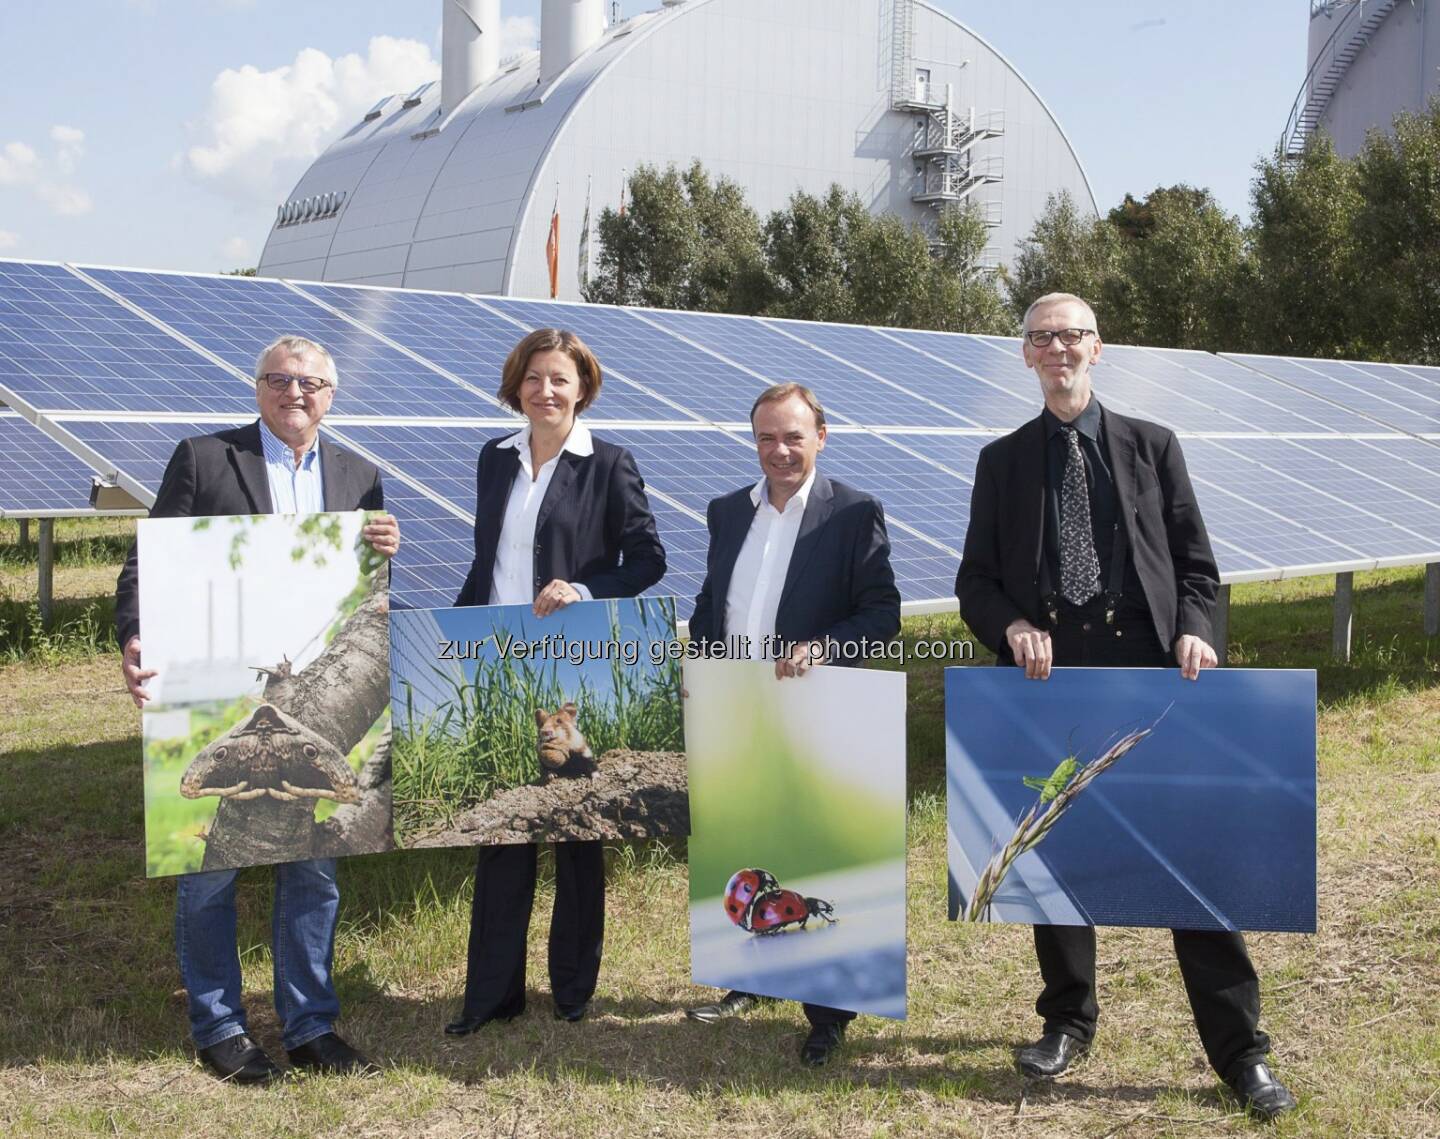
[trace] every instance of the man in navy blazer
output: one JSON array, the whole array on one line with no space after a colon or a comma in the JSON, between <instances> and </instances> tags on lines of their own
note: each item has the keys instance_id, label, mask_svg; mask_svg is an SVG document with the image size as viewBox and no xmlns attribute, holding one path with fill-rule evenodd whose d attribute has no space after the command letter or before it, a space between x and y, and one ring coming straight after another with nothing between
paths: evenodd
<instances>
[{"instance_id":1,"label":"man in navy blazer","mask_svg":"<svg viewBox=\"0 0 1440 1139\"><path fill-rule=\"evenodd\" d=\"M875 498L819 474L815 462L827 439L823 409L810 389L790 382L769 388L757 398L750 416L763 476L758 482L711 501L707 511L709 538L706 577L688 625L692 641L724 644L728 653L760 659L768 637L782 646L774 656L777 677L800 676L816 662L855 666L864 661L867 648L891 640L900 630L900 605L881 505ZM807 1003L804 1010L813 1027L800 1052L802 1062L813 1067L825 1064L841 1040L853 1013ZM687 1010L689 1018L706 1023L743 1013L758 999L750 993L730 992L718 1002Z\"/></svg>"},{"instance_id":2,"label":"man in navy blazer","mask_svg":"<svg viewBox=\"0 0 1440 1139\"><path fill-rule=\"evenodd\" d=\"M150 517L196 517L384 508L380 472L367 459L345 452L319 436L319 424L331 406L339 380L333 360L323 347L302 337L280 337L261 352L256 365L257 423L181 441L166 468ZM339 900L335 859L316 859L275 866L275 1000L291 1065L318 1071L367 1072L374 1066L333 1031L339 1007L330 970ZM248 1032L241 997L241 970L236 944L235 869L182 875L177 879L176 942L182 977L188 995L191 1032L203 1063L220 1078L239 1083L266 1083L281 1072ZM138 708L150 698L144 682L157 674L141 664L138 559L133 546L117 582L116 627L126 684ZM392 557L400 545L398 525L391 515L368 521L361 534L379 554ZM285 588L285 567L277 566L273 587Z\"/></svg>"},{"instance_id":3,"label":"man in navy blazer","mask_svg":"<svg viewBox=\"0 0 1440 1139\"><path fill-rule=\"evenodd\" d=\"M1040 416L983 448L978 460L968 528L956 585L962 618L1003 665L1021 665L1030 679L1046 680L1053 666L1178 667L1190 681L1219 661L1208 639L1220 579L1179 443L1169 429L1102 408L1091 392L1091 369L1103 351L1095 315L1087 302L1071 294L1047 294L1032 303L1024 321L1023 357L1040 379L1045 406ZM1295 1108L1295 1100L1264 1063L1270 1039L1259 1027L1260 987L1242 935L1235 932L1173 930L1173 941L1196 1026L1210 1064L1247 1108L1267 1120ZM1090 1047L1098 1019L1095 929L1091 926L1036 926L1032 932L1044 987L1035 1009L1045 1022L1042 1038L1017 1052L1018 1068L1032 1079L1059 1076Z\"/></svg>"}]
</instances>

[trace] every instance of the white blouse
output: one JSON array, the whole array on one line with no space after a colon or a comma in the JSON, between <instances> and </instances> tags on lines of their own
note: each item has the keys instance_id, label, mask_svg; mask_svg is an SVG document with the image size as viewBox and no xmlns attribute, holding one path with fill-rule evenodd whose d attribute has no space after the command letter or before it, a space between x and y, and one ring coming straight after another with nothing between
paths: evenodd
<instances>
[{"instance_id":1,"label":"white blouse","mask_svg":"<svg viewBox=\"0 0 1440 1139\"><path fill-rule=\"evenodd\" d=\"M535 572L534 549L538 515L556 470L560 452L541 466L537 477L533 469L530 445L531 427L528 423L521 431L499 442L498 448L518 449L520 466L509 493L496 549L490 595L491 604L531 604L535 598L534 578ZM561 449L578 456L589 456L595 451L589 427L576 420ZM593 597L584 585L571 582L584 601Z\"/></svg>"}]
</instances>

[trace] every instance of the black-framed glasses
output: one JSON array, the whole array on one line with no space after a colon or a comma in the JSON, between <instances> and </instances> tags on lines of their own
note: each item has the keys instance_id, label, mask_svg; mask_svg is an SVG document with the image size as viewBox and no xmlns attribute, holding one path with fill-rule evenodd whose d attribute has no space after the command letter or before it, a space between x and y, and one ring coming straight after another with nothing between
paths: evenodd
<instances>
[{"instance_id":1,"label":"black-framed glasses","mask_svg":"<svg viewBox=\"0 0 1440 1139\"><path fill-rule=\"evenodd\" d=\"M1058 330L1037 330L1029 331L1024 334L1025 339L1034 347L1041 348L1048 347L1057 336L1062 344L1068 347L1077 345L1088 335L1096 335L1095 329L1067 328Z\"/></svg>"},{"instance_id":2,"label":"black-framed glasses","mask_svg":"<svg viewBox=\"0 0 1440 1139\"><path fill-rule=\"evenodd\" d=\"M333 387L332 383L327 379L319 377L294 375L287 373L266 373L259 378L274 392L285 392L292 382L297 383L302 393L312 395L326 387Z\"/></svg>"}]
</instances>

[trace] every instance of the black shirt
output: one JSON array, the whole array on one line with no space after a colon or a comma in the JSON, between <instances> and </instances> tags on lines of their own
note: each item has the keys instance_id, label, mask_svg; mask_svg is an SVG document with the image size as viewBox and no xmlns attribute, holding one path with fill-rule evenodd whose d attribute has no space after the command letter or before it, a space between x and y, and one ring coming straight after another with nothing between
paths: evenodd
<instances>
[{"instance_id":1,"label":"black shirt","mask_svg":"<svg viewBox=\"0 0 1440 1139\"><path fill-rule=\"evenodd\" d=\"M1100 569L1100 586L1102 594L1111 586L1110 570L1114 552L1119 503L1109 462L1099 402L1092 396L1087 406L1070 424L1075 427L1085 468L1095 549ZM1046 407L1041 416L1046 435L1044 560L1051 591L1058 593L1060 579L1059 558L1060 504L1068 447L1063 430L1064 423ZM1122 593L1128 603L1144 605L1143 592L1126 543Z\"/></svg>"}]
</instances>

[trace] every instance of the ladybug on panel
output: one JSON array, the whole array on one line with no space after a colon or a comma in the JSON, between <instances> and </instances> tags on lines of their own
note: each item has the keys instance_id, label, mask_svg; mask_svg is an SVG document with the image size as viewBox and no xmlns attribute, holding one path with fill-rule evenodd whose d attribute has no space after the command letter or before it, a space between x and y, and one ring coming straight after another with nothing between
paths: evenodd
<instances>
[{"instance_id":1,"label":"ladybug on panel","mask_svg":"<svg viewBox=\"0 0 1440 1139\"><path fill-rule=\"evenodd\" d=\"M728 882L724 895L725 912L732 922L748 932L765 935L773 934L794 923L805 929L810 916L818 916L832 925L835 921L832 904L824 900L805 897L795 891L780 888L777 879L767 871L757 868L747 868L736 872Z\"/></svg>"}]
</instances>

